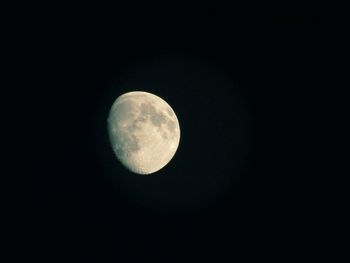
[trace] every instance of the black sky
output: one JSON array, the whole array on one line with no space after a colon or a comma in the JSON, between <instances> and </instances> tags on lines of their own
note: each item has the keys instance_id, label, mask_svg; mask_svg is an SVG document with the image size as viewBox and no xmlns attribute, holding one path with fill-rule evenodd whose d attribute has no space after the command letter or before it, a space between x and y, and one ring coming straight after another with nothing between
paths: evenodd
<instances>
[{"instance_id":1,"label":"black sky","mask_svg":"<svg viewBox=\"0 0 350 263\"><path fill-rule=\"evenodd\" d=\"M81 7L63 14L48 12L29 36L34 80L27 87L31 106L28 115L35 117L28 120L30 144L34 151L29 159L32 174L33 236L55 252L49 256L74 254L74 258L102 262L110 258L116 259L152 256L198 260L211 254L219 261L218 256L236 259L238 252L256 256L258 248L274 246L299 253L312 244L349 239L348 194L346 165L349 140L349 108L345 93L348 83L349 62L340 28L335 30L326 13L289 7L276 11L269 6L252 7L236 5L228 8L189 6L182 8L167 6L152 9L115 7L115 12L90 12ZM116 97L130 90L144 90L161 96L172 106L179 118L182 136L178 152L168 166L153 176L143 177L133 175L120 166L109 147L104 128L109 107Z\"/></svg>"}]
</instances>

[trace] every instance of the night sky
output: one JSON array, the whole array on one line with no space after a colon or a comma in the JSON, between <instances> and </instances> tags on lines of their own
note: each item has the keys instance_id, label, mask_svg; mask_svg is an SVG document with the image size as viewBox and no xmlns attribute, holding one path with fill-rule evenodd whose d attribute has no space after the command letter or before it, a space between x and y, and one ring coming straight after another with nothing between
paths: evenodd
<instances>
[{"instance_id":1,"label":"night sky","mask_svg":"<svg viewBox=\"0 0 350 263\"><path fill-rule=\"evenodd\" d=\"M283 257L310 252L314 244L340 243L349 241L348 163L349 103L345 94L348 87L349 54L340 29L335 30L325 13L289 7L276 11L269 6L234 6L225 8L205 6L138 8L116 7L108 12L93 12L80 8L63 13L47 13L30 35L33 76L37 79L27 85L29 107L29 141L32 151L29 157L32 208L31 212L33 239L40 241L36 247L47 252L48 258L68 257L85 262L104 262L108 259L120 260L145 259L149 256L160 258L165 262L173 258L195 262L211 256L216 263L222 258L237 260L240 256L260 258L260 249L268 253L283 252ZM107 137L106 120L110 106L119 95L134 89L154 93L168 102L177 114L182 132L178 152L166 167L151 176L135 175L123 168L113 154Z\"/></svg>"}]
</instances>

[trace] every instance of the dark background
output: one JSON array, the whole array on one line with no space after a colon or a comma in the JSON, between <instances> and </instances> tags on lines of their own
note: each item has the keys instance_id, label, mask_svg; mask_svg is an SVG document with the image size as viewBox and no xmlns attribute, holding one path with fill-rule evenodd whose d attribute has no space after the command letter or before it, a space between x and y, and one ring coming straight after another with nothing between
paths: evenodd
<instances>
[{"instance_id":1,"label":"dark background","mask_svg":"<svg viewBox=\"0 0 350 263\"><path fill-rule=\"evenodd\" d=\"M26 47L31 59L26 60L31 74L24 98L30 106L23 114L28 116L26 140L34 150L29 158L32 209L28 216L34 220L31 226L34 247L51 258L70 255L77 260L100 262L111 259L159 257L166 261L170 258L200 260L211 256L235 259L240 255L259 257L261 251L287 251L284 256L307 252L316 244L340 244L349 239L348 182L349 106L347 98L349 59L343 28L336 26L327 9L281 6L277 11L268 5L220 7L214 6L193 6L177 7L171 4L164 6L110 7L108 12L97 10L92 6L64 8L64 12L52 7L43 16L32 18L34 25L27 28ZM110 105L117 96L132 90L145 90L161 96L175 109L181 125L181 142L177 153L169 165L154 175L147 177L133 175L119 165L109 147L104 125Z\"/></svg>"}]
</instances>

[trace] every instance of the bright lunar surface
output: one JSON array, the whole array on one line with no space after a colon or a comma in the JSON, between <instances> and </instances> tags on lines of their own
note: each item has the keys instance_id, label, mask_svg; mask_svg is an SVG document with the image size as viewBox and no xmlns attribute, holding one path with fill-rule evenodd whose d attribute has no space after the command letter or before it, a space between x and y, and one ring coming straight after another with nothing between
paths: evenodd
<instances>
[{"instance_id":1,"label":"bright lunar surface","mask_svg":"<svg viewBox=\"0 0 350 263\"><path fill-rule=\"evenodd\" d=\"M180 129L178 120L172 108L164 100L157 96L146 92L135 91L126 93L118 97L112 106L107 120L109 137L114 152L116 156L123 165L134 173L143 174L151 174L163 168L174 156L179 144L180 138Z\"/></svg>"}]
</instances>

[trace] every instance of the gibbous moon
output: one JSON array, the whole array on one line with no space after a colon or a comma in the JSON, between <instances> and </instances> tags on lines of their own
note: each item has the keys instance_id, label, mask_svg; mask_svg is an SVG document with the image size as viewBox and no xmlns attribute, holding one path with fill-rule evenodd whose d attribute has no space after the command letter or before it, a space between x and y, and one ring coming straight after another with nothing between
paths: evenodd
<instances>
[{"instance_id":1,"label":"gibbous moon","mask_svg":"<svg viewBox=\"0 0 350 263\"><path fill-rule=\"evenodd\" d=\"M126 93L118 97L113 104L110 110L107 122L109 138L111 143L112 148L117 158L126 168L135 173L140 174L151 174L163 168L174 156L179 144L180 138L180 129L178 120L173 110L166 101L155 95L147 92L136 91Z\"/></svg>"}]
</instances>

